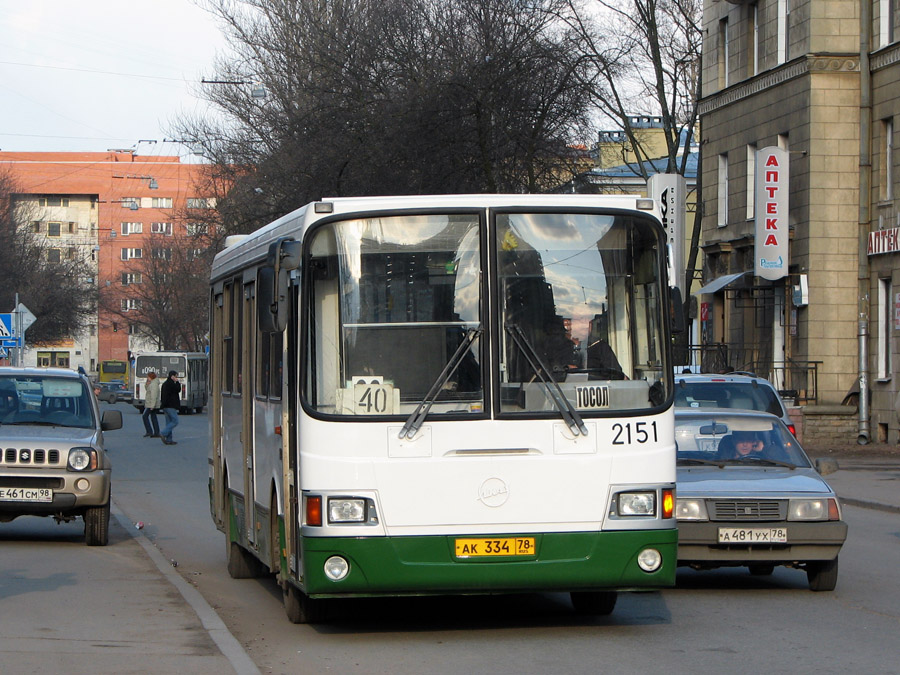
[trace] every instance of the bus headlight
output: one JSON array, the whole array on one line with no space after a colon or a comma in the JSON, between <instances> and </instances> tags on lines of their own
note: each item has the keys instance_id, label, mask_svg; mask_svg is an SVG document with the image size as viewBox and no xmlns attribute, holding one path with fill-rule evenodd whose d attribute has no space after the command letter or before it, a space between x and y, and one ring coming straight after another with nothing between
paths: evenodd
<instances>
[{"instance_id":1,"label":"bus headlight","mask_svg":"<svg viewBox=\"0 0 900 675\"><path fill-rule=\"evenodd\" d=\"M649 548L641 551L638 557L638 566L644 571L649 573L658 570L662 563L662 555L655 549Z\"/></svg>"},{"instance_id":2,"label":"bus headlight","mask_svg":"<svg viewBox=\"0 0 900 675\"><path fill-rule=\"evenodd\" d=\"M345 578L349 572L350 566L348 561L342 557L338 556L331 556L325 561L324 570L326 577L333 581L339 581Z\"/></svg>"},{"instance_id":3,"label":"bus headlight","mask_svg":"<svg viewBox=\"0 0 900 675\"><path fill-rule=\"evenodd\" d=\"M656 495L655 491L632 492L620 493L617 500L617 507L618 515L622 517L635 516L643 517L654 516L656 512Z\"/></svg>"},{"instance_id":4,"label":"bus headlight","mask_svg":"<svg viewBox=\"0 0 900 675\"><path fill-rule=\"evenodd\" d=\"M366 521L366 500L361 498L330 498L328 500L328 521L330 524L341 523L361 523Z\"/></svg>"},{"instance_id":5,"label":"bus headlight","mask_svg":"<svg viewBox=\"0 0 900 675\"><path fill-rule=\"evenodd\" d=\"M678 521L707 521L708 517L705 500L701 499L678 498L676 501L675 514Z\"/></svg>"}]
</instances>

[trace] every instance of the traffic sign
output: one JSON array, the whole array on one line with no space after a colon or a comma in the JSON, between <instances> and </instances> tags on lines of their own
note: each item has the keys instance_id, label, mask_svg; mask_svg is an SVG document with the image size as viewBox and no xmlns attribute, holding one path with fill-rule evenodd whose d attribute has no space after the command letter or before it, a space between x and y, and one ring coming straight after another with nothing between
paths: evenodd
<instances>
[{"instance_id":1,"label":"traffic sign","mask_svg":"<svg viewBox=\"0 0 900 675\"><path fill-rule=\"evenodd\" d=\"M28 329L35 321L36 317L21 301L13 312L20 314L20 320L22 333L25 333Z\"/></svg>"},{"instance_id":2,"label":"traffic sign","mask_svg":"<svg viewBox=\"0 0 900 675\"><path fill-rule=\"evenodd\" d=\"M0 313L0 338L6 337L10 337L14 335L14 322L12 313Z\"/></svg>"}]
</instances>

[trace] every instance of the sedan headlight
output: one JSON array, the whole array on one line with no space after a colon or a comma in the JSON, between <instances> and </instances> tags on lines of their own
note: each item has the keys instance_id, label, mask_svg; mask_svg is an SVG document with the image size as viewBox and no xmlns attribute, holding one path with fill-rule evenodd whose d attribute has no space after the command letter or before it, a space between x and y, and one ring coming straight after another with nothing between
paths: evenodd
<instances>
[{"instance_id":1,"label":"sedan headlight","mask_svg":"<svg viewBox=\"0 0 900 675\"><path fill-rule=\"evenodd\" d=\"M838 506L836 500L832 498L821 498L817 499L791 499L789 503L788 521L813 521L840 520L840 515Z\"/></svg>"},{"instance_id":2,"label":"sedan headlight","mask_svg":"<svg viewBox=\"0 0 900 675\"><path fill-rule=\"evenodd\" d=\"M98 450L90 447L77 447L70 449L68 457L67 466L68 471L74 471L79 472L96 470L99 466Z\"/></svg>"},{"instance_id":3,"label":"sedan headlight","mask_svg":"<svg viewBox=\"0 0 900 675\"><path fill-rule=\"evenodd\" d=\"M675 514L678 521L708 521L708 514L704 499L678 498L676 502Z\"/></svg>"},{"instance_id":4,"label":"sedan headlight","mask_svg":"<svg viewBox=\"0 0 900 675\"><path fill-rule=\"evenodd\" d=\"M617 509L619 517L637 516L644 517L656 515L656 495L655 491L641 492L633 492L619 493L617 501Z\"/></svg>"}]
</instances>

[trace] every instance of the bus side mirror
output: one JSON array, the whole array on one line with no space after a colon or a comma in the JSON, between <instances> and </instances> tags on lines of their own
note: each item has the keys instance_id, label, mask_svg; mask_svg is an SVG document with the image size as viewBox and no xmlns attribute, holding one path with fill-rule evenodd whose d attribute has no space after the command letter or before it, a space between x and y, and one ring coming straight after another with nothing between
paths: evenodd
<instances>
[{"instance_id":1,"label":"bus side mirror","mask_svg":"<svg viewBox=\"0 0 900 675\"><path fill-rule=\"evenodd\" d=\"M270 245L265 265L260 268L257 279L257 303L258 323L260 331L267 333L283 331L287 324L290 312L289 301L290 271L299 269L301 260L301 243L288 238L281 238Z\"/></svg>"},{"instance_id":2,"label":"bus side mirror","mask_svg":"<svg viewBox=\"0 0 900 675\"><path fill-rule=\"evenodd\" d=\"M669 312L670 314L670 329L672 334L682 334L685 330L685 321L683 301L679 287L674 286L669 288L670 292Z\"/></svg>"}]
</instances>

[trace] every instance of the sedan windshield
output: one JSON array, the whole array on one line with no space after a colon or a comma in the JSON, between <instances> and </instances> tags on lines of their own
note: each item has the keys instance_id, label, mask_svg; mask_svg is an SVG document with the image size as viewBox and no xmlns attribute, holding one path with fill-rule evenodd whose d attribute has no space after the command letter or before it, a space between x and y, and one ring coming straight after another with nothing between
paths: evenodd
<instances>
[{"instance_id":1,"label":"sedan windshield","mask_svg":"<svg viewBox=\"0 0 900 675\"><path fill-rule=\"evenodd\" d=\"M810 461L793 436L779 419L767 416L730 416L726 414L714 416L695 415L683 416L676 414L675 427L677 450L677 461L679 465L701 464L765 464L808 468Z\"/></svg>"},{"instance_id":2,"label":"sedan windshield","mask_svg":"<svg viewBox=\"0 0 900 675\"><path fill-rule=\"evenodd\" d=\"M2 376L0 380L0 422L5 425L39 425L90 428L95 426L93 409L91 403L91 394L80 379L48 376Z\"/></svg>"}]
</instances>

